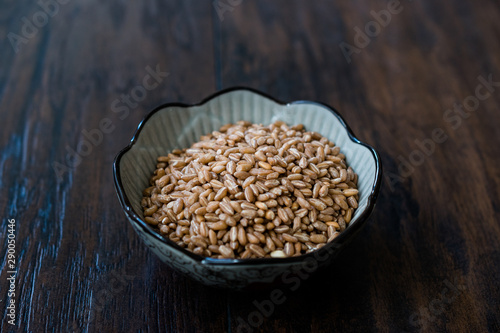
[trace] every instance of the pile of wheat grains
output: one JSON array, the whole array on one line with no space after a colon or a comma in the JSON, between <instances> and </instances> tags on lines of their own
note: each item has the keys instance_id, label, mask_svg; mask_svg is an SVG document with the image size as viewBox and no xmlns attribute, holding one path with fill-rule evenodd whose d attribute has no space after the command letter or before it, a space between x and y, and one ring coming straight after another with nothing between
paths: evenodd
<instances>
[{"instance_id":1,"label":"pile of wheat grains","mask_svg":"<svg viewBox=\"0 0 500 333\"><path fill-rule=\"evenodd\" d=\"M235 124L228 124L202 138L188 149L174 150L166 156L160 156L149 187L144 190L141 204L144 210L145 221L158 229L161 234L180 246L201 256L217 258L259 258L266 257L281 258L300 255L316 250L332 240L347 227L358 205L357 175L347 164L340 148L318 133L305 131L304 125L289 126L279 121L267 126L240 121Z\"/></svg>"}]
</instances>

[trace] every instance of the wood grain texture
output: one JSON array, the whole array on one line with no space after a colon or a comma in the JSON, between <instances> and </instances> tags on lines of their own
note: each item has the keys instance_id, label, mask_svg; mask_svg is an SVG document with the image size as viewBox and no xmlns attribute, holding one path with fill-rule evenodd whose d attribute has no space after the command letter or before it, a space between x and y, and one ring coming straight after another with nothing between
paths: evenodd
<instances>
[{"instance_id":1,"label":"wood grain texture","mask_svg":"<svg viewBox=\"0 0 500 333\"><path fill-rule=\"evenodd\" d=\"M401 1L388 23L363 47L355 43L356 27L362 29L374 19L372 11L388 10L388 1L228 1L161 1L68 1L15 52L8 37L10 31L22 36L23 25L42 9L38 4L24 0L0 2L0 113L3 127L0 133L0 210L2 214L0 234L0 331L111 332L335 332L415 332L424 331L479 332L500 330L499 246L500 180L500 85L478 90L488 96L478 102L476 110L453 113L454 104L473 103L482 78L500 83L500 6L497 2ZM110 166L116 153L128 143L141 119L157 104L178 101L194 104L214 91L236 85L251 86L285 101L303 99L323 101L337 108L360 139L374 146L381 154L386 178L371 221L331 267L304 281L282 284L285 300L264 317L256 305L270 299L270 291L243 293L206 288L168 269L144 246L127 223L114 193ZM16 328L7 324L7 219L16 219L17 235ZM82 132L97 129L104 118L113 129L76 164L67 158L68 151L77 149L86 138ZM140 90L146 77L157 70L163 73L156 88ZM432 154L423 154L437 128L448 138L434 145ZM358 46L359 53L353 53L349 64L339 45L343 42ZM53 168L54 161L69 167L58 175Z\"/></svg>"}]
</instances>

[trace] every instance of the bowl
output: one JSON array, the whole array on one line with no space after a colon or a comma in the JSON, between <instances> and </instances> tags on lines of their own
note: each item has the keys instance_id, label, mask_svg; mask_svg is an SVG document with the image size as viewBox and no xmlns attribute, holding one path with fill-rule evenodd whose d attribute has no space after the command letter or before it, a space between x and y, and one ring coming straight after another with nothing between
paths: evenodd
<instances>
[{"instance_id":1,"label":"bowl","mask_svg":"<svg viewBox=\"0 0 500 333\"><path fill-rule=\"evenodd\" d=\"M140 238L159 258L171 268L207 285L225 288L243 289L292 281L291 276L301 270L305 270L309 275L319 268L330 264L348 242L352 240L366 222L375 205L375 201L378 194L382 175L382 169L378 153L371 147L357 139L338 112L332 108L320 103L308 101L299 101L284 103L255 90L246 88L231 88L219 92L194 105L175 103L161 105L148 114L138 127L129 145L116 155L113 167L115 188L125 215ZM318 132L341 147L341 152L345 154L347 163L358 173L359 205L349 225L338 237L318 250L300 256L287 258L235 259L218 259L201 257L181 247L158 233L144 221L141 203L143 189L149 186L149 178L155 169L157 157L175 149L187 148L202 136L215 130L228 123L235 123L238 119L266 125L278 120L283 121L290 125L305 124L305 130Z\"/></svg>"}]
</instances>

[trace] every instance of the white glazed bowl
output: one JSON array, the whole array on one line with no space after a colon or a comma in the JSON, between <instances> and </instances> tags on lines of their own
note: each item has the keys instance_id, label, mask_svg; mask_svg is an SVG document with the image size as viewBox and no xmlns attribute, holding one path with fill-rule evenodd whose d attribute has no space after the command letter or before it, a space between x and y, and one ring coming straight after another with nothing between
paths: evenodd
<instances>
[{"instance_id":1,"label":"white glazed bowl","mask_svg":"<svg viewBox=\"0 0 500 333\"><path fill-rule=\"evenodd\" d=\"M290 273L302 268L310 273L320 267L329 264L347 242L351 240L364 224L372 210L379 190L382 173L380 159L376 151L356 138L339 114L332 108L319 103L307 101L298 101L284 104L254 90L246 88L232 88L217 93L196 105L172 104L162 105L151 112L140 124L130 144L116 156L113 167L115 185L119 200L127 218L137 233L145 243L167 265L206 285L241 289L263 284L274 284L283 282ZM201 136L218 129L226 123L235 123L238 119L266 125L278 120L285 121L288 125L305 124L305 130L318 132L341 147L341 152L345 154L347 163L358 173L359 205L348 227L335 239L317 251L297 257L285 258L241 259L220 259L204 258L184 249L155 231L144 222L141 202L143 189L149 186L149 178L155 169L157 157L178 148L185 148L198 141Z\"/></svg>"}]
</instances>

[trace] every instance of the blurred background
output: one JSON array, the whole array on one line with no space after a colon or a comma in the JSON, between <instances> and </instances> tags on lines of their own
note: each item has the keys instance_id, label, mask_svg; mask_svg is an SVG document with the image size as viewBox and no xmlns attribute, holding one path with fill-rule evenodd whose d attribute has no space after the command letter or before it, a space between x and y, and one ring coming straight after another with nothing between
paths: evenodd
<instances>
[{"instance_id":1,"label":"blurred background","mask_svg":"<svg viewBox=\"0 0 500 333\"><path fill-rule=\"evenodd\" d=\"M442 331L500 331L498 278L500 257L498 224L500 175L498 169L500 83L500 6L498 2L408 0L394 1L314 1L214 0L156 1L0 0L0 120L0 213L0 258L6 257L8 219L16 219L16 326L7 323L7 263L0 260L0 331L112 332L137 331L199 332L291 332L374 331L393 332ZM267 314L256 305L269 298L269 292L240 293L203 287L167 268L143 245L124 217L115 194L111 170L114 157L130 141L140 121L155 107L166 102L196 103L216 91L233 86L245 86L257 89L283 101L312 100L326 103L338 109L359 139L375 147L382 157L384 180L376 210L367 226L332 266L304 282L297 291L285 289L286 301Z\"/></svg>"}]
</instances>

